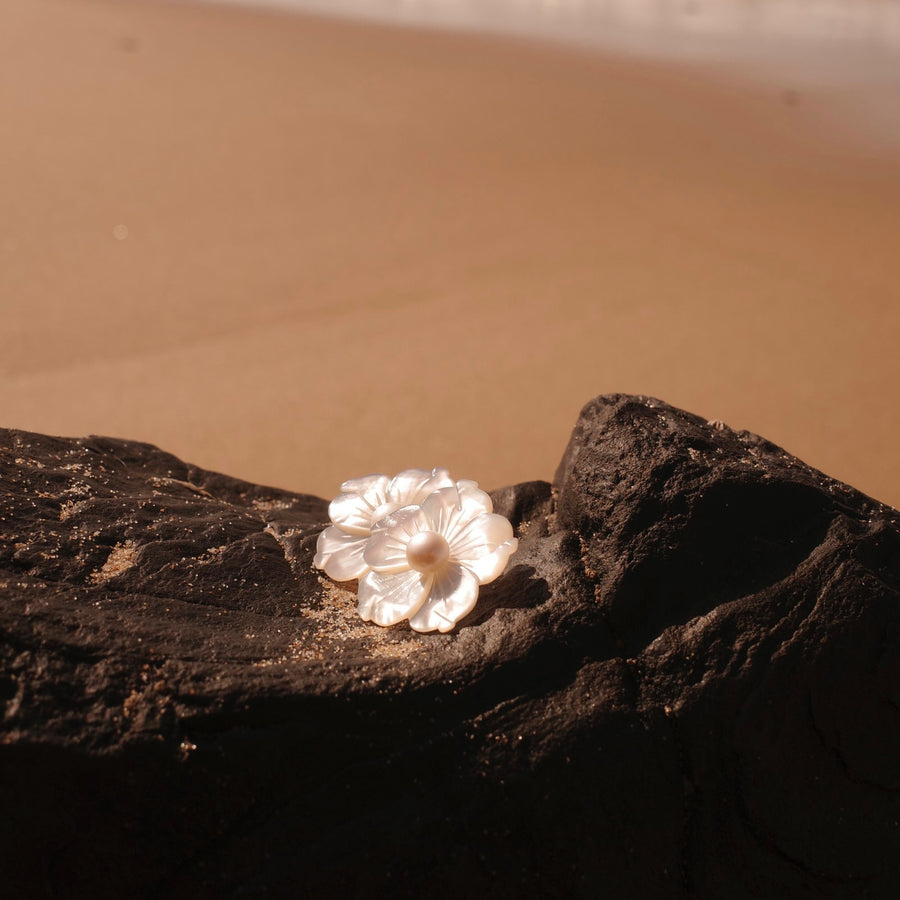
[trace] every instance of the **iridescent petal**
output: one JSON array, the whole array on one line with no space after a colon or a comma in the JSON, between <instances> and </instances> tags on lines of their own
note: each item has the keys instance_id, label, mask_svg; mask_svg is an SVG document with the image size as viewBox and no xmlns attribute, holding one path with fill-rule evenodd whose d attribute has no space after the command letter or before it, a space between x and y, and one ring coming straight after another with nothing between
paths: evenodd
<instances>
[{"instance_id":1,"label":"iridescent petal","mask_svg":"<svg viewBox=\"0 0 900 900\"><path fill-rule=\"evenodd\" d=\"M513 527L505 517L495 514L482 513L471 520L459 531L450 543L452 559L467 563L494 552L498 547L514 537Z\"/></svg>"},{"instance_id":2,"label":"iridescent petal","mask_svg":"<svg viewBox=\"0 0 900 900\"><path fill-rule=\"evenodd\" d=\"M402 505L409 505L415 502L416 495L420 489L432 476L431 470L421 469L408 469L397 474L391 481L386 492L389 501L398 502Z\"/></svg>"},{"instance_id":3,"label":"iridescent petal","mask_svg":"<svg viewBox=\"0 0 900 900\"><path fill-rule=\"evenodd\" d=\"M430 521L432 529L441 533L452 544L454 540L470 521L492 508L489 496L482 491L467 486L460 490L454 486L439 490L429 495L422 503L422 508Z\"/></svg>"},{"instance_id":4,"label":"iridescent petal","mask_svg":"<svg viewBox=\"0 0 900 900\"><path fill-rule=\"evenodd\" d=\"M372 474L348 480L342 483L340 491L348 493L364 494L373 491L384 494L390 481L389 476L382 474Z\"/></svg>"},{"instance_id":5,"label":"iridescent petal","mask_svg":"<svg viewBox=\"0 0 900 900\"><path fill-rule=\"evenodd\" d=\"M459 512L459 494L455 485L432 493L423 502L421 507L428 519L430 529L445 534L445 528L454 521Z\"/></svg>"},{"instance_id":6,"label":"iridescent petal","mask_svg":"<svg viewBox=\"0 0 900 900\"><path fill-rule=\"evenodd\" d=\"M364 560L363 555L367 539L365 536L351 535L334 526L329 526L320 533L317 542L317 551L313 562L317 568L322 569L334 580L343 581L359 578L368 571L368 566Z\"/></svg>"},{"instance_id":7,"label":"iridescent petal","mask_svg":"<svg viewBox=\"0 0 900 900\"><path fill-rule=\"evenodd\" d=\"M461 566L450 564L440 573L434 576L434 580L427 598L418 611L409 617L409 624L415 631L426 632L437 630L445 633L451 631L459 620L469 613L475 605L479 590L478 580L474 574Z\"/></svg>"},{"instance_id":8,"label":"iridescent petal","mask_svg":"<svg viewBox=\"0 0 900 900\"><path fill-rule=\"evenodd\" d=\"M360 581L358 595L358 612L363 619L383 626L394 625L416 612L425 600L433 577L410 569L401 573L386 573L370 572Z\"/></svg>"},{"instance_id":9,"label":"iridescent petal","mask_svg":"<svg viewBox=\"0 0 900 900\"><path fill-rule=\"evenodd\" d=\"M420 486L419 493L416 502L421 503L427 495L437 490L447 487L453 486L454 482L447 469L437 467L432 470L430 478L426 482Z\"/></svg>"},{"instance_id":10,"label":"iridescent petal","mask_svg":"<svg viewBox=\"0 0 900 900\"><path fill-rule=\"evenodd\" d=\"M397 508L409 505L418 505L432 492L441 488L453 485L453 481L446 469L436 468L432 470L416 469L405 470L393 478L387 490L387 502Z\"/></svg>"},{"instance_id":11,"label":"iridescent petal","mask_svg":"<svg viewBox=\"0 0 900 900\"><path fill-rule=\"evenodd\" d=\"M403 528L396 527L376 530L368 540L364 553L364 558L367 565L375 571L388 573L405 571L410 568L407 558L407 546L410 536Z\"/></svg>"},{"instance_id":12,"label":"iridescent petal","mask_svg":"<svg viewBox=\"0 0 900 900\"><path fill-rule=\"evenodd\" d=\"M456 483L461 496L469 497L472 502L478 503L482 508L483 512L489 513L493 512L493 504L489 495L485 492L480 490L476 481L468 480L461 480Z\"/></svg>"},{"instance_id":13,"label":"iridescent petal","mask_svg":"<svg viewBox=\"0 0 900 900\"><path fill-rule=\"evenodd\" d=\"M510 556L517 551L518 541L515 537L503 544L494 551L479 558L461 563L474 574L482 585L487 584L499 577L506 568Z\"/></svg>"},{"instance_id":14,"label":"iridescent petal","mask_svg":"<svg viewBox=\"0 0 900 900\"><path fill-rule=\"evenodd\" d=\"M408 541L411 536L423 530L431 528L429 520L420 506L412 505L399 509L382 519L373 526L373 533L384 531L391 532L399 539Z\"/></svg>"},{"instance_id":15,"label":"iridescent petal","mask_svg":"<svg viewBox=\"0 0 900 900\"><path fill-rule=\"evenodd\" d=\"M387 476L368 476L375 481L362 493L350 492L340 493L329 505L329 516L332 522L348 533L366 535L370 532L376 510L384 504L384 492L388 483ZM359 483L366 479L357 479Z\"/></svg>"}]
</instances>

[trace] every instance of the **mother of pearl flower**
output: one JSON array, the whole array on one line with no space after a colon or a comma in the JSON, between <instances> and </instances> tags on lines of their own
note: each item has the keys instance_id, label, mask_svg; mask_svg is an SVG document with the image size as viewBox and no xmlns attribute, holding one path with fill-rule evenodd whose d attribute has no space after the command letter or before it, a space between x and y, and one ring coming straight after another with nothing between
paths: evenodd
<instances>
[{"instance_id":1,"label":"mother of pearl flower","mask_svg":"<svg viewBox=\"0 0 900 900\"><path fill-rule=\"evenodd\" d=\"M475 606L481 585L494 580L502 573L518 544L508 520L492 512L492 499L472 481L461 481L457 484L435 490L419 505L398 509L375 525L362 555L370 570L360 579L358 610L363 619L387 626L408 619L413 630L449 632Z\"/></svg>"},{"instance_id":2,"label":"mother of pearl flower","mask_svg":"<svg viewBox=\"0 0 900 900\"><path fill-rule=\"evenodd\" d=\"M446 469L434 468L433 470L413 469L405 470L393 478L382 474L373 474L346 481L341 485L341 492L329 505L329 516L333 524L323 530L318 539L314 565L337 581L360 579L369 569L362 555L374 524L398 509L411 504L419 504L430 494L437 490L455 484Z\"/></svg>"}]
</instances>

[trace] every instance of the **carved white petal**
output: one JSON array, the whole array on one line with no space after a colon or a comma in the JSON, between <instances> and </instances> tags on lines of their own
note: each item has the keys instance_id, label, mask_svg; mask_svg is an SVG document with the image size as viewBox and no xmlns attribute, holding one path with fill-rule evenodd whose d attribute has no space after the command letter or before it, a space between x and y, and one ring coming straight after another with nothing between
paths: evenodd
<instances>
[{"instance_id":1,"label":"carved white petal","mask_svg":"<svg viewBox=\"0 0 900 900\"><path fill-rule=\"evenodd\" d=\"M342 492L329 504L329 516L332 522L343 530L352 534L369 535L376 511L385 504L385 494L389 481L388 476L380 475L358 479L343 484L358 483L368 485L363 492Z\"/></svg>"},{"instance_id":2,"label":"carved white petal","mask_svg":"<svg viewBox=\"0 0 900 900\"><path fill-rule=\"evenodd\" d=\"M477 489L466 488L461 492L455 486L439 490L428 496L422 504L422 508L429 520L431 529L442 534L451 545L456 537L472 519L486 512L485 503L490 504L490 498L483 492Z\"/></svg>"},{"instance_id":3,"label":"carved white petal","mask_svg":"<svg viewBox=\"0 0 900 900\"><path fill-rule=\"evenodd\" d=\"M319 536L317 542L317 551L313 562L317 568L322 569L332 578L337 581L344 581L358 578L367 572L369 568L364 559L363 554L367 540L366 536L351 535L334 526L328 526Z\"/></svg>"},{"instance_id":4,"label":"carved white petal","mask_svg":"<svg viewBox=\"0 0 900 900\"><path fill-rule=\"evenodd\" d=\"M483 512L489 513L493 512L493 504L489 495L485 492L479 489L477 481L468 480L460 480L457 485L460 495L464 495L481 506Z\"/></svg>"},{"instance_id":5,"label":"carved white petal","mask_svg":"<svg viewBox=\"0 0 900 900\"><path fill-rule=\"evenodd\" d=\"M384 626L394 625L414 614L426 599L433 577L414 570L410 570L398 573L382 573L371 571L364 576L359 585L358 601L358 612L363 619Z\"/></svg>"},{"instance_id":6,"label":"carved white petal","mask_svg":"<svg viewBox=\"0 0 900 900\"><path fill-rule=\"evenodd\" d=\"M400 538L405 534L407 540L413 535L422 530L430 529L430 522L421 506L411 505L399 509L387 516L375 525L373 533L388 531Z\"/></svg>"},{"instance_id":7,"label":"carved white petal","mask_svg":"<svg viewBox=\"0 0 900 900\"><path fill-rule=\"evenodd\" d=\"M497 579L504 571L512 554L516 552L518 545L518 540L514 538L502 545L493 552L475 560L462 563L468 569L478 578L480 584L485 585Z\"/></svg>"},{"instance_id":8,"label":"carved white petal","mask_svg":"<svg viewBox=\"0 0 900 900\"><path fill-rule=\"evenodd\" d=\"M397 503L398 507L414 504L420 504L430 493L441 488L454 485L447 469L436 468L432 470L416 469L405 470L393 478L388 488L388 501Z\"/></svg>"},{"instance_id":9,"label":"carved white petal","mask_svg":"<svg viewBox=\"0 0 900 900\"><path fill-rule=\"evenodd\" d=\"M428 597L415 614L410 616L409 623L414 630L421 632L439 631L445 633L451 631L459 621L472 610L477 600L479 589L478 580L474 574L461 566L450 564L441 572L435 575Z\"/></svg>"},{"instance_id":10,"label":"carved white petal","mask_svg":"<svg viewBox=\"0 0 900 900\"><path fill-rule=\"evenodd\" d=\"M407 536L398 537L394 532L385 530L374 533L368 540L364 553L364 558L367 565L375 571L388 573L404 571L410 568L407 558L407 545L409 540Z\"/></svg>"},{"instance_id":11,"label":"carved white petal","mask_svg":"<svg viewBox=\"0 0 900 900\"><path fill-rule=\"evenodd\" d=\"M513 535L513 528L507 519L497 514L481 514L469 522L457 535L450 545L451 559L465 566L475 574L481 584L485 584L497 578L505 568L510 555L517 549L518 541Z\"/></svg>"},{"instance_id":12,"label":"carved white petal","mask_svg":"<svg viewBox=\"0 0 900 900\"><path fill-rule=\"evenodd\" d=\"M389 476L382 474L372 474L348 480L342 483L341 491L347 493L365 494L371 491L385 493L390 482Z\"/></svg>"},{"instance_id":13,"label":"carved white petal","mask_svg":"<svg viewBox=\"0 0 900 900\"><path fill-rule=\"evenodd\" d=\"M421 488L429 493L442 488L452 486L454 482L448 470L440 467L437 467L432 470L432 475L428 482ZM420 501L424 499L426 495L420 495Z\"/></svg>"}]
</instances>

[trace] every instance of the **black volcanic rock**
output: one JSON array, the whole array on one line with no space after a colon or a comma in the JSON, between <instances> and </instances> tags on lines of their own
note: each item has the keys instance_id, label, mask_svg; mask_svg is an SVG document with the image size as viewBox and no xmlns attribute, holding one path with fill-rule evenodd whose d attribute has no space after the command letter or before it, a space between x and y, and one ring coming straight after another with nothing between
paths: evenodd
<instances>
[{"instance_id":1,"label":"black volcanic rock","mask_svg":"<svg viewBox=\"0 0 900 900\"><path fill-rule=\"evenodd\" d=\"M738 433L646 398L610 395L585 406L555 479L495 491L495 506L516 524L521 549L455 634L429 635L365 624L356 615L353 585L334 585L310 567L316 538L327 518L326 501L242 482L195 468L149 445L101 438L66 440L13 431L0 431L0 701L0 897L274 897L895 898L900 888L900 514L817 472L754 434Z\"/></svg>"}]
</instances>

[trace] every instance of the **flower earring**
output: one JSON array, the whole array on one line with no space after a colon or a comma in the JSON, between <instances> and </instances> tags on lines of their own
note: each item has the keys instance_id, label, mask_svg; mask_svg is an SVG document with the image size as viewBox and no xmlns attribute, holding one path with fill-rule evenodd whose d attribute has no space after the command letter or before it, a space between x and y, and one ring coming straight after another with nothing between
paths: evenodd
<instances>
[{"instance_id":1,"label":"flower earring","mask_svg":"<svg viewBox=\"0 0 900 900\"><path fill-rule=\"evenodd\" d=\"M364 620L388 627L408 618L413 630L449 632L475 606L480 586L498 578L518 544L508 520L492 511L492 499L472 481L453 482L446 469L406 470L393 479L378 474L345 482L328 511L333 524L320 534L314 564L336 580L359 579L358 610Z\"/></svg>"}]
</instances>

